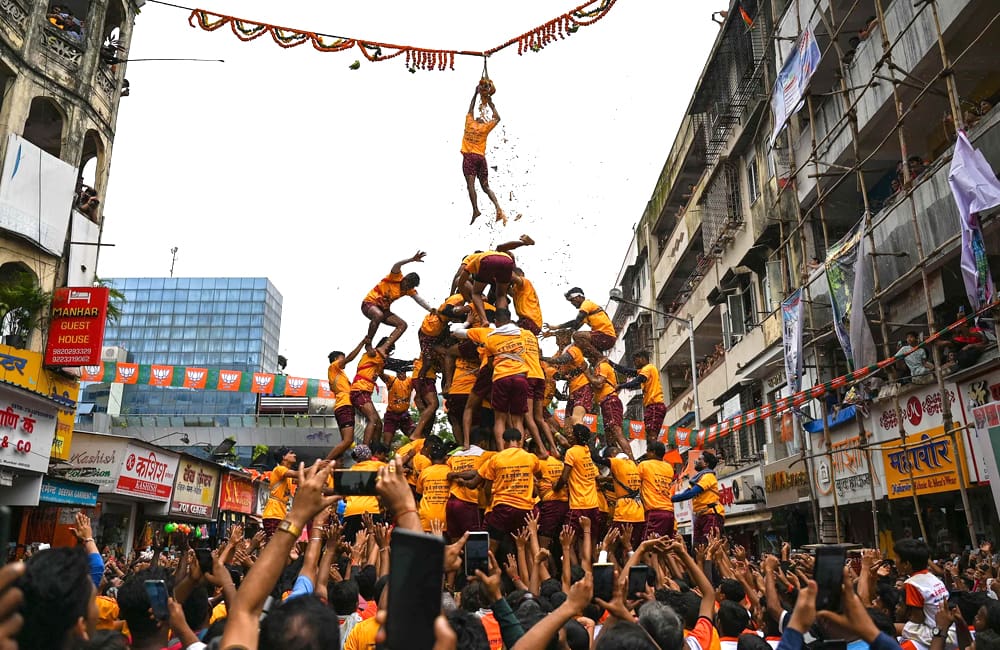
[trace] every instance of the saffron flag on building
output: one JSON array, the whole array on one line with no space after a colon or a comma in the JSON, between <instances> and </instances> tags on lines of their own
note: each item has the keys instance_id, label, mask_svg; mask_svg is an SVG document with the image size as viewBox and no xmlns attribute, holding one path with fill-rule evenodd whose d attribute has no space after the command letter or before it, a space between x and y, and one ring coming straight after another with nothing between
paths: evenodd
<instances>
[{"instance_id":1,"label":"saffron flag on building","mask_svg":"<svg viewBox=\"0 0 1000 650\"><path fill-rule=\"evenodd\" d=\"M973 148L964 132L960 130L955 146L949 176L949 183L959 211L962 240L961 269L968 298L974 312L995 300L996 293L985 248L979 217L979 213L1000 205L1000 184L988 162L980 151Z\"/></svg>"},{"instance_id":2,"label":"saffron flag on building","mask_svg":"<svg viewBox=\"0 0 1000 650\"><path fill-rule=\"evenodd\" d=\"M803 309L802 290L798 289L782 303L782 336L784 349L786 380L791 391L795 392L801 390L803 366L802 358L803 338Z\"/></svg>"},{"instance_id":3,"label":"saffron flag on building","mask_svg":"<svg viewBox=\"0 0 1000 650\"><path fill-rule=\"evenodd\" d=\"M795 48L791 51L775 81L771 98L771 106L774 122L769 146L773 147L775 140L780 133L789 117L798 111L801 106L803 97L813 74L818 66L821 58L821 52L811 29L806 27L797 41Z\"/></svg>"},{"instance_id":4,"label":"saffron flag on building","mask_svg":"<svg viewBox=\"0 0 1000 650\"><path fill-rule=\"evenodd\" d=\"M740 13L742 19L748 28L752 28L754 24L754 21L744 6L741 1L737 6Z\"/></svg>"}]
</instances>

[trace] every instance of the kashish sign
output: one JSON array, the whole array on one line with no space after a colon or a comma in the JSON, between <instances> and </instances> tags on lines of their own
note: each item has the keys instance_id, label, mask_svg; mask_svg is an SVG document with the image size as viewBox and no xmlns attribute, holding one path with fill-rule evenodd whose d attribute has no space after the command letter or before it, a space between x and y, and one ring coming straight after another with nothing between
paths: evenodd
<instances>
[{"instance_id":1,"label":"kashish sign","mask_svg":"<svg viewBox=\"0 0 1000 650\"><path fill-rule=\"evenodd\" d=\"M179 456L162 450L152 450L129 443L126 448L114 491L118 493L160 501L168 501L171 497Z\"/></svg>"},{"instance_id":2,"label":"kashish sign","mask_svg":"<svg viewBox=\"0 0 1000 650\"><path fill-rule=\"evenodd\" d=\"M108 287L68 287L55 290L51 312L51 322L44 363L49 366L90 366L102 364L101 356L107 313L109 291Z\"/></svg>"}]
</instances>

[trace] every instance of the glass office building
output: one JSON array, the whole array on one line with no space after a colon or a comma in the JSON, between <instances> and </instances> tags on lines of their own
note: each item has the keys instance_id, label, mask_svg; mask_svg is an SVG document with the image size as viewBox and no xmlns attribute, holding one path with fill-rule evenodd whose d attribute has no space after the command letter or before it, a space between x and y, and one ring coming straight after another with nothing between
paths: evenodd
<instances>
[{"instance_id":1,"label":"glass office building","mask_svg":"<svg viewBox=\"0 0 1000 650\"><path fill-rule=\"evenodd\" d=\"M240 370L246 372L274 372L277 368L282 305L282 296L267 278L114 278L106 281L125 295L120 322L106 327L104 346L122 346L128 353L128 362L142 364L160 364ZM166 414L254 414L256 394L125 385L121 413L125 415Z\"/></svg>"}]
</instances>

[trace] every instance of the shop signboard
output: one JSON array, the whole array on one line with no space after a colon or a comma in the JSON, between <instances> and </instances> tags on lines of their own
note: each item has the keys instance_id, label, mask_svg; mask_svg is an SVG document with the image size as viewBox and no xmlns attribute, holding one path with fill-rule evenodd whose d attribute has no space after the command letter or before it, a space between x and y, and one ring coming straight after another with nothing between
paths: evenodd
<instances>
[{"instance_id":1,"label":"shop signboard","mask_svg":"<svg viewBox=\"0 0 1000 650\"><path fill-rule=\"evenodd\" d=\"M54 293L51 312L51 320L45 356L45 364L49 366L71 366L75 367L100 364L110 289L106 287L65 287L56 289Z\"/></svg>"},{"instance_id":2,"label":"shop signboard","mask_svg":"<svg viewBox=\"0 0 1000 650\"><path fill-rule=\"evenodd\" d=\"M875 469L874 473L870 470L865 452L861 447L861 436L857 431L846 428L840 431L831 432L830 455L825 455L825 449L814 450L817 455L813 460L814 482L820 506L824 508L833 506L835 497L838 505L871 502L872 486L877 499L885 496L885 483L881 466L881 454L877 451L868 451Z\"/></svg>"},{"instance_id":3,"label":"shop signboard","mask_svg":"<svg viewBox=\"0 0 1000 650\"><path fill-rule=\"evenodd\" d=\"M56 415L58 410L55 404L45 405L42 401L14 390L5 389L0 392L0 466L41 473L47 473L49 459L56 428Z\"/></svg>"},{"instance_id":4,"label":"shop signboard","mask_svg":"<svg viewBox=\"0 0 1000 650\"><path fill-rule=\"evenodd\" d=\"M68 460L70 467L63 472L64 477L72 480L85 482L97 485L101 493L114 491L126 446L127 441L121 438L77 432L73 437Z\"/></svg>"},{"instance_id":5,"label":"shop signboard","mask_svg":"<svg viewBox=\"0 0 1000 650\"><path fill-rule=\"evenodd\" d=\"M763 482L767 507L772 508L790 505L797 503L802 499L808 499L810 494L808 469L805 462L797 455L792 456L763 466Z\"/></svg>"},{"instance_id":6,"label":"shop signboard","mask_svg":"<svg viewBox=\"0 0 1000 650\"><path fill-rule=\"evenodd\" d=\"M185 456L180 460L177 470L169 512L173 515L207 518L215 518L215 507L221 472L219 468L193 459Z\"/></svg>"},{"instance_id":7,"label":"shop signboard","mask_svg":"<svg viewBox=\"0 0 1000 650\"><path fill-rule=\"evenodd\" d=\"M965 432L965 439L970 478L977 482L988 482L991 476L996 477L990 470L993 460L993 450L990 440L989 428L1000 425L1000 369L993 372L963 381L959 386L959 406L969 427Z\"/></svg>"},{"instance_id":8,"label":"shop signboard","mask_svg":"<svg viewBox=\"0 0 1000 650\"><path fill-rule=\"evenodd\" d=\"M219 510L249 514L253 513L256 500L256 492L252 482L248 479L232 473L227 473L222 476L220 489Z\"/></svg>"},{"instance_id":9,"label":"shop signboard","mask_svg":"<svg viewBox=\"0 0 1000 650\"><path fill-rule=\"evenodd\" d=\"M41 488L40 501L50 503L84 507L94 507L97 503L98 490L96 486L65 481L46 476L43 479Z\"/></svg>"},{"instance_id":10,"label":"shop signboard","mask_svg":"<svg viewBox=\"0 0 1000 650\"><path fill-rule=\"evenodd\" d=\"M129 442L125 449L114 490L115 493L166 502L170 499L178 464L179 456L164 450L152 450Z\"/></svg>"},{"instance_id":11,"label":"shop signboard","mask_svg":"<svg viewBox=\"0 0 1000 650\"><path fill-rule=\"evenodd\" d=\"M953 446L950 437L944 435L944 427L934 427L908 437L905 450L900 439L881 443L881 453L886 476L887 494L890 499L908 497L912 496L914 484L918 495L955 491L959 489L959 478L958 471L964 471L965 463Z\"/></svg>"}]
</instances>

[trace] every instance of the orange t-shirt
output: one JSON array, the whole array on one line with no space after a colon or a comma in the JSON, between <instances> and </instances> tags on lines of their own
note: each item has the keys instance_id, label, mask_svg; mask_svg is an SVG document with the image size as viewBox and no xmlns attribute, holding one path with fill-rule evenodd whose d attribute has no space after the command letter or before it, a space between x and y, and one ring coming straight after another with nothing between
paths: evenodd
<instances>
[{"instance_id":1,"label":"orange t-shirt","mask_svg":"<svg viewBox=\"0 0 1000 650\"><path fill-rule=\"evenodd\" d=\"M627 497L626 487L630 490L639 490L641 485L639 470L635 462L626 458L610 458L610 465L613 476L617 480L613 481L616 503L614 521L633 523L645 521L645 512L642 504L639 500Z\"/></svg>"},{"instance_id":2,"label":"orange t-shirt","mask_svg":"<svg viewBox=\"0 0 1000 650\"><path fill-rule=\"evenodd\" d=\"M531 510L534 506L534 476L540 470L538 458L518 447L511 447L496 454L481 466L479 472L483 479L492 481L492 507L503 504L522 510Z\"/></svg>"},{"instance_id":3,"label":"orange t-shirt","mask_svg":"<svg viewBox=\"0 0 1000 650\"><path fill-rule=\"evenodd\" d=\"M542 366L545 377L545 388L544 403L547 407L551 402L555 395L556 387L556 381L555 376L557 373L557 368L542 361Z\"/></svg>"},{"instance_id":4,"label":"orange t-shirt","mask_svg":"<svg viewBox=\"0 0 1000 650\"><path fill-rule=\"evenodd\" d=\"M663 403L664 399L659 371L652 364L648 364L639 370L639 374L646 378L642 385L643 397L643 405L647 406L651 404Z\"/></svg>"},{"instance_id":5,"label":"orange t-shirt","mask_svg":"<svg viewBox=\"0 0 1000 650\"><path fill-rule=\"evenodd\" d=\"M385 363L385 358L377 349L372 352L364 354L358 363L354 380L351 385L351 391L359 391L371 393L375 388L375 379L382 373Z\"/></svg>"},{"instance_id":6,"label":"orange t-shirt","mask_svg":"<svg viewBox=\"0 0 1000 650\"><path fill-rule=\"evenodd\" d=\"M593 331L606 334L613 337L617 336L616 331L610 318L604 310L604 309L592 301L585 299L578 310L585 313L585 322L590 328Z\"/></svg>"},{"instance_id":7,"label":"orange t-shirt","mask_svg":"<svg viewBox=\"0 0 1000 650\"><path fill-rule=\"evenodd\" d=\"M516 283L512 285L513 300L515 311L519 317L525 317L531 319L539 328L544 323L539 300L533 284L526 278L521 278L520 284Z\"/></svg>"},{"instance_id":8,"label":"orange t-shirt","mask_svg":"<svg viewBox=\"0 0 1000 650\"><path fill-rule=\"evenodd\" d=\"M395 377L389 376L387 384L388 391L387 396L387 412L400 413L408 411L410 405L412 390L412 379Z\"/></svg>"},{"instance_id":9,"label":"orange t-shirt","mask_svg":"<svg viewBox=\"0 0 1000 650\"><path fill-rule=\"evenodd\" d=\"M363 514L367 513L372 514L378 514L381 510L378 497L372 496L348 496L346 502L344 516L349 516ZM354 464L348 471L376 471L386 464L376 459L368 459Z\"/></svg>"},{"instance_id":10,"label":"orange t-shirt","mask_svg":"<svg viewBox=\"0 0 1000 650\"><path fill-rule=\"evenodd\" d=\"M449 457L448 465L454 473L460 473L472 470L477 470L496 453L484 450L475 446L469 450L457 452ZM451 487L450 494L459 500L479 504L479 488L470 488L455 482Z\"/></svg>"},{"instance_id":11,"label":"orange t-shirt","mask_svg":"<svg viewBox=\"0 0 1000 650\"><path fill-rule=\"evenodd\" d=\"M538 479L538 491L541 501L568 501L568 496L565 488L558 492L553 490L554 485L560 478L562 474L564 466L563 462L553 455L549 455L545 460L540 460L541 473Z\"/></svg>"},{"instance_id":12,"label":"orange t-shirt","mask_svg":"<svg viewBox=\"0 0 1000 650\"><path fill-rule=\"evenodd\" d=\"M485 155L486 144L489 133L495 128L499 121L497 118L485 123L477 121L471 114L467 113L465 120L465 128L461 148L461 153L469 153L481 155Z\"/></svg>"},{"instance_id":13,"label":"orange t-shirt","mask_svg":"<svg viewBox=\"0 0 1000 650\"><path fill-rule=\"evenodd\" d=\"M586 361L582 352L576 345L571 345L563 352L571 356L572 360L563 366L563 373L567 375L577 373L569 379L569 390L571 393L585 386L590 382L584 370L586 365ZM587 404L582 406L589 411L592 405Z\"/></svg>"},{"instance_id":14,"label":"orange t-shirt","mask_svg":"<svg viewBox=\"0 0 1000 650\"><path fill-rule=\"evenodd\" d=\"M545 374L541 367L540 356L540 350L537 337L530 331L526 329L521 330L522 339L525 351L523 358L527 367L527 377L535 379L545 379Z\"/></svg>"},{"instance_id":15,"label":"orange t-shirt","mask_svg":"<svg viewBox=\"0 0 1000 650\"><path fill-rule=\"evenodd\" d=\"M334 394L335 400L335 409L351 405L350 399L351 383L346 374L345 369L345 360L341 359L332 363L328 367L328 382L330 389Z\"/></svg>"},{"instance_id":16,"label":"orange t-shirt","mask_svg":"<svg viewBox=\"0 0 1000 650\"><path fill-rule=\"evenodd\" d=\"M474 386L477 376L479 368L479 363L458 356L455 361L455 367L451 385L449 389L449 394L462 395L469 394Z\"/></svg>"},{"instance_id":17,"label":"orange t-shirt","mask_svg":"<svg viewBox=\"0 0 1000 650\"><path fill-rule=\"evenodd\" d=\"M447 477L451 470L447 464L432 464L420 472L416 482L416 492L421 495L418 513L424 530L429 532L431 528L431 521L437 520L443 523L447 520L445 511L451 485Z\"/></svg>"},{"instance_id":18,"label":"orange t-shirt","mask_svg":"<svg viewBox=\"0 0 1000 650\"><path fill-rule=\"evenodd\" d=\"M404 277L402 273L388 273L366 296L363 302L370 302L376 304L383 310L389 309L392 303L404 295L412 296L416 294L416 289L410 289L404 293L401 287L401 282Z\"/></svg>"},{"instance_id":19,"label":"orange t-shirt","mask_svg":"<svg viewBox=\"0 0 1000 650\"><path fill-rule=\"evenodd\" d=\"M528 368L525 358L525 348L520 329L515 326L511 325L510 330L517 333L500 333L504 328L496 330L487 328L473 328L466 331L468 339L485 347L487 354L494 359L493 381L518 374L527 374Z\"/></svg>"},{"instance_id":20,"label":"orange t-shirt","mask_svg":"<svg viewBox=\"0 0 1000 650\"><path fill-rule=\"evenodd\" d=\"M431 337L436 337L441 335L445 330L446 324L449 320L442 314L448 306L457 307L461 306L465 301L461 294L454 294L446 299L438 308L436 313L430 313L423 319L420 330L425 335Z\"/></svg>"},{"instance_id":21,"label":"orange t-shirt","mask_svg":"<svg viewBox=\"0 0 1000 650\"><path fill-rule=\"evenodd\" d=\"M564 453L564 464L572 468L568 478L569 498L569 507L574 510L596 508L598 507L598 501L596 485L597 469L593 462L589 448L582 445L574 445Z\"/></svg>"},{"instance_id":22,"label":"orange t-shirt","mask_svg":"<svg viewBox=\"0 0 1000 650\"><path fill-rule=\"evenodd\" d=\"M674 505L671 499L674 491L673 483L674 477L674 470L670 464L660 460L650 459L638 464L638 472L641 482L640 488L643 504L647 510L657 510L674 511Z\"/></svg>"},{"instance_id":23,"label":"orange t-shirt","mask_svg":"<svg viewBox=\"0 0 1000 650\"><path fill-rule=\"evenodd\" d=\"M615 388L618 383L618 379L616 373L606 359L599 363L596 369L596 374L605 378L605 382L600 388L595 391L595 400L598 404L611 394L615 393Z\"/></svg>"}]
</instances>

